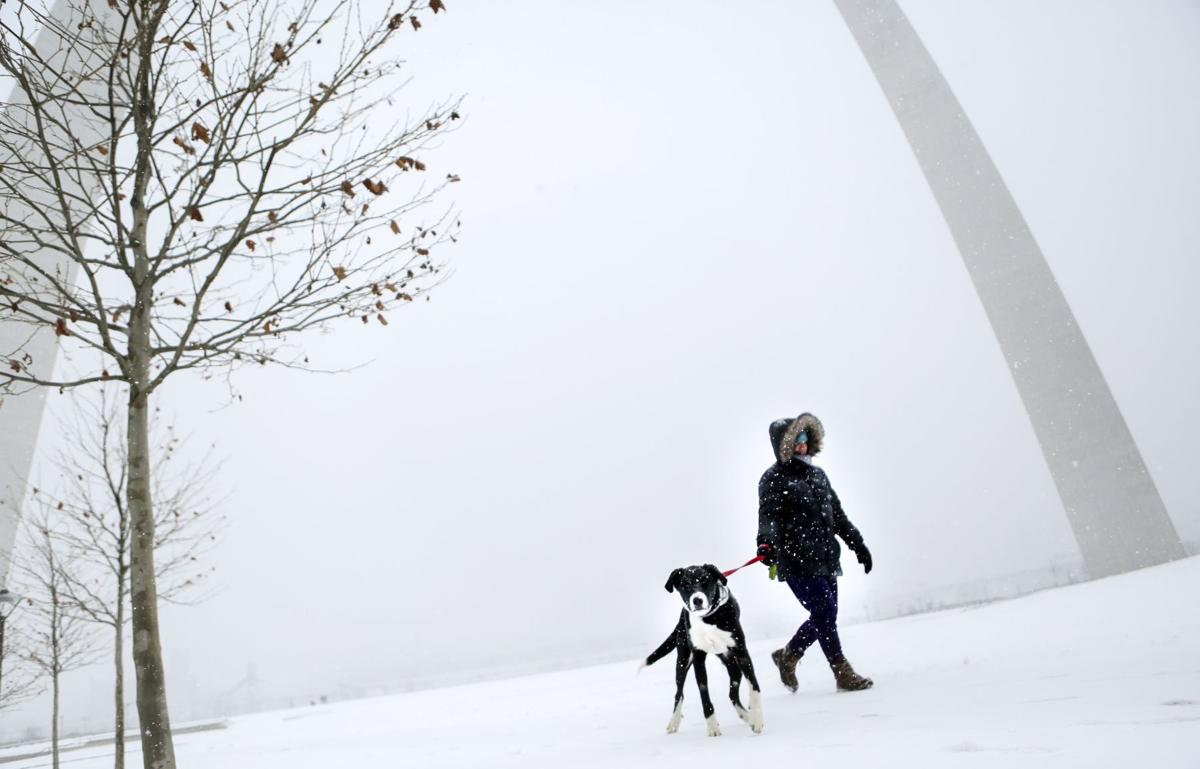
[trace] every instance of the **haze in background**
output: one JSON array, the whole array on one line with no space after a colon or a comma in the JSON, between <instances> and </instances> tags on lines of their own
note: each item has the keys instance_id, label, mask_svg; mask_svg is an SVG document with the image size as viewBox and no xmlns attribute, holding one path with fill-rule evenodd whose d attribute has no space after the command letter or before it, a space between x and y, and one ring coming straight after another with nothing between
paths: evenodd
<instances>
[{"instance_id":1,"label":"haze in background","mask_svg":"<svg viewBox=\"0 0 1200 769\"><path fill-rule=\"evenodd\" d=\"M832 4L764 3L734 10L717 3L494 4L459 1L413 36L412 87L398 105L467 92L466 124L429 158L430 174L457 173L465 237L449 254L455 273L431 301L394 316L390 327L347 325L308 347L320 366L372 365L342 376L247 371L234 379L240 401L220 381L173 383L159 398L203 447L216 440L227 456L230 527L219 553L218 592L203 605L165 612L164 643L173 713L179 718L455 679L458 674L537 668L645 652L664 637L679 609L661 587L673 566L703 561L729 569L753 555L759 474L772 462L766 424L810 409L829 430L822 463L876 558L869 578L847 557L842 609L852 618L892 613L942 594L1005 586L1078 557L1053 484L962 262L892 113ZM1200 540L1200 451L1189 434L1200 419L1199 305L1200 199L1200 10L1193 2L906 2L901 3L966 109L1025 215L1090 343L1184 541ZM803 613L759 568L732 578L751 638L785 634ZM109 693L103 669L68 680L67 724L105 724ZM6 716L2 738L45 720L38 703Z\"/></svg>"}]
</instances>

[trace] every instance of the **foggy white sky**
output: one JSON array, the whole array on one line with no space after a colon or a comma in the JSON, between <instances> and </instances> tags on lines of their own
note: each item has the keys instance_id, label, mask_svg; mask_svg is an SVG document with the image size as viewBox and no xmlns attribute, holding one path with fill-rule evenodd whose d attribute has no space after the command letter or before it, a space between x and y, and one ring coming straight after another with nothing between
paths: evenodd
<instances>
[{"instance_id":1,"label":"foggy white sky","mask_svg":"<svg viewBox=\"0 0 1200 769\"><path fill-rule=\"evenodd\" d=\"M311 358L328 366L374 361L349 376L250 371L235 380L245 400L226 409L223 385L191 379L170 385L158 402L227 456L230 528L217 555L220 592L203 605L165 613L170 697L177 712L230 691L254 664L263 695L335 693L339 684L386 685L464 670L581 658L657 644L678 610L661 585L674 566L705 561L731 568L754 554L757 478L772 460L766 424L811 409L830 432L822 463L876 558L869 578L847 556L842 605L850 613L947 585L1007 575L1076 551L1052 482L962 262L895 120L832 3L477 3L455 0L414 39L410 104L465 92L467 121L428 161L432 172L456 172L465 235L449 254L455 274L432 299L394 316L390 327L347 325L310 341ZM1194 2L901 1L955 90L1022 209L1097 356L1177 527L1186 540L1200 540L1200 454L1189 434L1200 419L1200 310L1193 296L1200 285L1200 87L1200 8ZM803 616L786 590L750 569L732 579L750 636L787 633ZM108 694L102 674L76 676L75 716L106 713ZM41 722L41 713L21 712L12 722Z\"/></svg>"}]
</instances>

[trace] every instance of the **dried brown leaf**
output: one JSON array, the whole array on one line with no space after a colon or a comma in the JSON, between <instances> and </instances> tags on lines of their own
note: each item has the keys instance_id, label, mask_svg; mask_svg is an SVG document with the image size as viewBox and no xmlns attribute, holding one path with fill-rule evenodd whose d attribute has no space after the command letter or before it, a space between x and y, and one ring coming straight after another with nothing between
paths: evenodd
<instances>
[{"instance_id":1,"label":"dried brown leaf","mask_svg":"<svg viewBox=\"0 0 1200 769\"><path fill-rule=\"evenodd\" d=\"M193 123L192 128L192 139L202 141L206 144L211 144L211 138L209 132L206 127L201 124L198 121Z\"/></svg>"},{"instance_id":2,"label":"dried brown leaf","mask_svg":"<svg viewBox=\"0 0 1200 769\"><path fill-rule=\"evenodd\" d=\"M344 280L347 276L347 272L346 267L338 266L333 267L333 271L338 281Z\"/></svg>"},{"instance_id":3,"label":"dried brown leaf","mask_svg":"<svg viewBox=\"0 0 1200 769\"><path fill-rule=\"evenodd\" d=\"M196 207L191 207L189 211L189 216L192 220L200 222L204 221L201 211Z\"/></svg>"}]
</instances>

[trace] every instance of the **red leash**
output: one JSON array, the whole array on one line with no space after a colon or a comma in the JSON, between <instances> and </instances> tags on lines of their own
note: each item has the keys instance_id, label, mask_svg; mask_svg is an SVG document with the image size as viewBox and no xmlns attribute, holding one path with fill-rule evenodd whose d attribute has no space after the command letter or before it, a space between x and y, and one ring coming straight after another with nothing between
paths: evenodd
<instances>
[{"instance_id":1,"label":"red leash","mask_svg":"<svg viewBox=\"0 0 1200 769\"><path fill-rule=\"evenodd\" d=\"M723 575L727 577L740 570L755 563L761 562L764 558L761 556L756 556L741 566L735 568L727 571L722 571Z\"/></svg>"}]
</instances>

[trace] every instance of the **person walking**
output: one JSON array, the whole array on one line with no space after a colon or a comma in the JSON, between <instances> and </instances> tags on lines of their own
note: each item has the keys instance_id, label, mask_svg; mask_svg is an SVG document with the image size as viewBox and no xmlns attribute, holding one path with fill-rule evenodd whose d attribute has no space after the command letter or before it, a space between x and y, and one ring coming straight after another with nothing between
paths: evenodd
<instances>
[{"instance_id":1,"label":"person walking","mask_svg":"<svg viewBox=\"0 0 1200 769\"><path fill-rule=\"evenodd\" d=\"M857 674L843 654L837 627L838 597L837 577L841 576L839 536L845 542L869 574L873 567L872 557L858 529L849 521L824 471L813 463L813 457L820 452L825 435L823 425L813 414L805 412L794 419L780 419L771 423L769 433L776 461L763 475L759 484L759 507L758 554L774 570L777 580L785 582L810 615L784 647L771 653L783 685L794 693L798 687L796 668L807 648L817 641L831 667L839 691L862 691L874 685L871 679Z\"/></svg>"}]
</instances>

